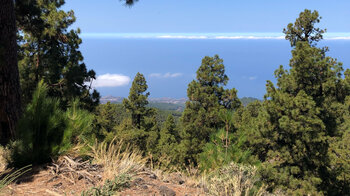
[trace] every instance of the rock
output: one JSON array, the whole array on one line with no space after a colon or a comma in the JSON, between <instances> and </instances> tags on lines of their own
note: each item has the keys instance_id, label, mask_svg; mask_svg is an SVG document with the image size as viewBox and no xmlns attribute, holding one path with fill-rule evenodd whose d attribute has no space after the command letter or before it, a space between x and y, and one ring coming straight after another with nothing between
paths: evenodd
<instances>
[{"instance_id":1,"label":"rock","mask_svg":"<svg viewBox=\"0 0 350 196\"><path fill-rule=\"evenodd\" d=\"M170 181L175 184L180 184L180 185L185 183L185 181L183 179L181 174L179 173L173 173L170 178Z\"/></svg>"},{"instance_id":2,"label":"rock","mask_svg":"<svg viewBox=\"0 0 350 196\"><path fill-rule=\"evenodd\" d=\"M153 173L151 173L149 177L152 179L157 179L157 176Z\"/></svg>"},{"instance_id":3,"label":"rock","mask_svg":"<svg viewBox=\"0 0 350 196\"><path fill-rule=\"evenodd\" d=\"M131 182L130 185L131 187L135 186L139 186L143 184L144 184L144 180L141 178L137 178Z\"/></svg>"},{"instance_id":4,"label":"rock","mask_svg":"<svg viewBox=\"0 0 350 196\"><path fill-rule=\"evenodd\" d=\"M161 195L164 196L176 196L176 195L175 191L171 189L166 186L162 185L163 186L160 186L159 190Z\"/></svg>"},{"instance_id":5,"label":"rock","mask_svg":"<svg viewBox=\"0 0 350 196\"><path fill-rule=\"evenodd\" d=\"M55 184L54 183L53 188L57 188L63 185L62 184L61 182L57 184Z\"/></svg>"},{"instance_id":6,"label":"rock","mask_svg":"<svg viewBox=\"0 0 350 196\"><path fill-rule=\"evenodd\" d=\"M148 189L148 186L147 185L143 185L142 184L141 189Z\"/></svg>"}]
</instances>

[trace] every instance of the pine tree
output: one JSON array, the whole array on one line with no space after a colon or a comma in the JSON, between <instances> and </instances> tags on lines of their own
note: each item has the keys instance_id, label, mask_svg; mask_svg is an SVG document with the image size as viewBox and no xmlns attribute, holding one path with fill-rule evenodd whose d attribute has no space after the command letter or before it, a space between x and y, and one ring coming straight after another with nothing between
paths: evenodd
<instances>
[{"instance_id":1,"label":"pine tree","mask_svg":"<svg viewBox=\"0 0 350 196\"><path fill-rule=\"evenodd\" d=\"M13 0L1 0L0 14L0 35L1 33L0 42L0 76L4 81L0 83L0 143L6 145L11 139L15 139L15 129L17 122L21 115L21 107L22 103L21 98L21 90L19 73L18 68L17 56L16 31L18 30L16 26L16 19L27 16L26 13L19 12L15 7ZM31 10L26 7L35 3L35 1L27 0L22 1L16 1L16 7L20 8L21 3L25 3L24 9ZM95 91L90 98L90 96L85 96L85 99L92 100L95 104L99 96ZM132 5L138 0L125 0L126 5ZM38 25L35 23L27 23L33 26ZM63 0L59 2L64 2Z\"/></svg>"},{"instance_id":2,"label":"pine tree","mask_svg":"<svg viewBox=\"0 0 350 196\"><path fill-rule=\"evenodd\" d=\"M261 173L262 177L273 190L279 188L288 190L288 193L299 194L322 194L331 191L331 175L329 171L329 157L328 150L330 137L336 137L340 135L339 130L342 120L344 99L349 93L342 77L343 65L325 54L326 50L315 46L317 41L321 39L324 31L314 27L319 21L318 13L304 10L294 24L289 24L286 32L286 39L290 40L291 45L296 47L292 50L292 58L290 62L290 70L285 70L282 65L275 72L277 80L277 88L268 80L267 85L267 91L263 105L263 109L260 111L256 122L249 134L250 146L263 163Z\"/></svg>"},{"instance_id":3,"label":"pine tree","mask_svg":"<svg viewBox=\"0 0 350 196\"><path fill-rule=\"evenodd\" d=\"M117 113L120 112L120 113L122 112L117 110L117 106L116 104L112 104L109 102L105 103L107 104L102 104L97 107L96 110L96 124L99 130L102 135L106 135L111 132L112 132L114 128L118 123L117 121L121 119L117 119Z\"/></svg>"},{"instance_id":4,"label":"pine tree","mask_svg":"<svg viewBox=\"0 0 350 196\"><path fill-rule=\"evenodd\" d=\"M228 82L228 78L225 73L225 69L222 58L221 60L217 54L213 57L204 57L201 65L197 71L197 75L196 80L194 80L188 85L187 94L189 99L186 103L186 107L183 113L181 120L183 128L182 135L183 140L180 146L182 150L182 161L196 163L204 145L209 141L210 135L223 126L223 124L218 115L221 110L234 110L241 104L236 95L237 91L235 89L227 90L223 88Z\"/></svg>"},{"instance_id":5,"label":"pine tree","mask_svg":"<svg viewBox=\"0 0 350 196\"><path fill-rule=\"evenodd\" d=\"M346 112L343 114L344 120L341 126L339 127L341 135L340 137L335 137L331 138L329 151L331 163L330 168L336 180L332 181L332 184L334 188L332 191L341 195L347 195L350 191L350 95L346 99L344 104Z\"/></svg>"},{"instance_id":6,"label":"pine tree","mask_svg":"<svg viewBox=\"0 0 350 196\"><path fill-rule=\"evenodd\" d=\"M155 149L158 137L159 132L154 109L146 107L148 103L147 97L151 94L148 92L146 92L148 87L145 78L142 73L137 73L133 81L129 94L128 99L123 99L123 104L127 111L130 115L130 119L125 119L121 125L117 129L119 133L122 138L126 138L132 142L133 140L137 141L136 144L141 150L151 152Z\"/></svg>"},{"instance_id":7,"label":"pine tree","mask_svg":"<svg viewBox=\"0 0 350 196\"><path fill-rule=\"evenodd\" d=\"M241 146L245 144L246 139L245 135L240 132L240 134L236 134L235 118L236 114L231 111L222 111L218 114L220 118L224 123L224 127L219 129L217 132L213 133L210 137L210 141L204 146L203 151L200 155L199 167L203 170L214 170L219 168L232 162L239 163L248 163L253 164L256 162L252 156L250 150L246 150Z\"/></svg>"},{"instance_id":8,"label":"pine tree","mask_svg":"<svg viewBox=\"0 0 350 196\"><path fill-rule=\"evenodd\" d=\"M292 47L297 45L295 44L300 41L304 42L308 42L311 45L315 44L322 39L323 39L323 35L322 34L326 32L326 29L322 29L315 27L315 24L319 23L321 19L318 12L316 11L311 12L311 10L305 9L304 11L300 13L294 24L293 23L289 23L287 27L283 29L283 33L287 34L286 35L286 40L289 40Z\"/></svg>"},{"instance_id":9,"label":"pine tree","mask_svg":"<svg viewBox=\"0 0 350 196\"><path fill-rule=\"evenodd\" d=\"M160 131L159 138L156 151L157 153L157 157L160 162L170 159L170 163L173 164L177 163L176 156L176 149L178 144L177 137L178 139L178 134L174 118L172 115L168 115L167 119L166 120L163 125L162 129Z\"/></svg>"},{"instance_id":10,"label":"pine tree","mask_svg":"<svg viewBox=\"0 0 350 196\"><path fill-rule=\"evenodd\" d=\"M16 33L17 29L16 24L16 17L14 7L14 0L1 0L0 3L0 62L0 144L4 145L8 144L11 139L15 139L16 133L16 126L22 112L21 103L21 95L19 74L17 62L17 54Z\"/></svg>"},{"instance_id":11,"label":"pine tree","mask_svg":"<svg viewBox=\"0 0 350 196\"><path fill-rule=\"evenodd\" d=\"M43 79L49 86L49 97L61 97L61 106L64 110L72 99L78 98L85 108L92 110L98 105L99 99L99 94L95 90L90 94L90 84L95 77L95 72L92 70L87 70L86 66L83 62L83 57L79 49L79 45L83 42L79 37L80 30L69 30L69 27L76 21L73 10L66 12L59 9L64 5L64 1L61 0L39 1L19 1L16 5L16 10L18 14L17 21L20 30L20 48L19 63L21 83L24 103L28 103L35 88L38 82Z\"/></svg>"},{"instance_id":12,"label":"pine tree","mask_svg":"<svg viewBox=\"0 0 350 196\"><path fill-rule=\"evenodd\" d=\"M148 87L145 78L142 73L137 73L133 81L132 86L130 89L128 99L124 99L123 102L124 107L126 108L129 113L130 111L133 126L137 127L139 130L141 127L145 127L145 118L146 116L150 116L155 112L151 109L146 107L148 104L148 96L151 94L148 92L146 92Z\"/></svg>"}]
</instances>

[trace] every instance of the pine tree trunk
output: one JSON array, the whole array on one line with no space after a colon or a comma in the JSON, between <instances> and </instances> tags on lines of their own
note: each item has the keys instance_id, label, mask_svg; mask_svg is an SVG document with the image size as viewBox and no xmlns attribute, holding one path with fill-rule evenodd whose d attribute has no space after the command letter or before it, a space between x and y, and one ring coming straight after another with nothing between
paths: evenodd
<instances>
[{"instance_id":1,"label":"pine tree trunk","mask_svg":"<svg viewBox=\"0 0 350 196\"><path fill-rule=\"evenodd\" d=\"M0 144L4 145L8 143L11 139L15 137L15 128L21 112L20 87L19 79L19 75L17 61L17 54L16 31L16 23L14 5L14 0L0 0Z\"/></svg>"}]
</instances>

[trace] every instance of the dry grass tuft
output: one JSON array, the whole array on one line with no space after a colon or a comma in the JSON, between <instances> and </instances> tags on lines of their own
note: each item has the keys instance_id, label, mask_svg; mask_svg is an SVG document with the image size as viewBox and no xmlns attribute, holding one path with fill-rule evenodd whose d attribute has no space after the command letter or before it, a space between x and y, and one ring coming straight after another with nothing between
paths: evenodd
<instances>
[{"instance_id":1,"label":"dry grass tuft","mask_svg":"<svg viewBox=\"0 0 350 196\"><path fill-rule=\"evenodd\" d=\"M139 150L132 149L129 145L125 145L123 141L118 141L114 138L110 144L103 142L101 143L95 142L95 145L89 146L91 151L87 154L93 158L95 163L103 166L103 180L111 179L115 179L115 176L126 175L132 176L138 173L144 168L147 161L146 158L144 158Z\"/></svg>"},{"instance_id":2,"label":"dry grass tuft","mask_svg":"<svg viewBox=\"0 0 350 196\"><path fill-rule=\"evenodd\" d=\"M243 196L243 195L247 196L252 194L259 196L263 195L267 195L268 193L263 186L259 188L255 186L258 180L256 176L257 169L253 166L248 166L240 165L236 163L232 163L230 164L210 173L206 177L204 174L203 179L203 185L210 195L222 195Z\"/></svg>"},{"instance_id":3,"label":"dry grass tuft","mask_svg":"<svg viewBox=\"0 0 350 196\"><path fill-rule=\"evenodd\" d=\"M0 145L0 173L5 171L7 169L8 163L10 156L10 151L9 149L4 147Z\"/></svg>"}]
</instances>

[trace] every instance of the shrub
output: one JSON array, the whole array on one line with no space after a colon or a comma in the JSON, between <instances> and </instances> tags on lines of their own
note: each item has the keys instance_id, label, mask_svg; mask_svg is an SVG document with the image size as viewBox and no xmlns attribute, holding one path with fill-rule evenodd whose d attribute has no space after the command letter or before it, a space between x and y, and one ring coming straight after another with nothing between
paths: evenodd
<instances>
[{"instance_id":1,"label":"shrub","mask_svg":"<svg viewBox=\"0 0 350 196\"><path fill-rule=\"evenodd\" d=\"M63 135L63 137L59 152L62 153L68 150L72 147L73 144L76 144L82 142L86 142L91 144L94 142L95 134L93 131L93 125L94 115L86 110L83 110L79 108L79 102L78 100L74 100L71 105L67 110L64 115L65 120L65 124L66 126Z\"/></svg>"},{"instance_id":2,"label":"shrub","mask_svg":"<svg viewBox=\"0 0 350 196\"><path fill-rule=\"evenodd\" d=\"M227 133L224 129L219 129L217 132L211 135L211 140L204 146L203 151L200 155L199 162L199 168L202 170L214 170L228 164L232 162L243 163L258 164L258 162L251 154L250 150L244 150L242 146L246 140L246 138L243 134L235 135L231 133Z\"/></svg>"},{"instance_id":3,"label":"shrub","mask_svg":"<svg viewBox=\"0 0 350 196\"><path fill-rule=\"evenodd\" d=\"M49 161L51 156L57 155L62 139L65 127L64 113L59 107L60 101L57 99L47 97L48 87L42 82L40 82L33 95L32 101L26 107L23 117L19 122L18 129L18 136L19 140L13 143L14 151L13 159L16 165L25 165L29 163L41 163Z\"/></svg>"},{"instance_id":4,"label":"shrub","mask_svg":"<svg viewBox=\"0 0 350 196\"><path fill-rule=\"evenodd\" d=\"M77 100L73 101L71 106L65 112L60 109L60 100L54 98L48 97L48 86L41 81L38 86L33 95L32 101L27 106L23 116L18 125L18 140L11 143L11 148L13 149L12 156L14 166L22 166L33 163L34 164L38 164L47 162L70 149L74 144L85 141L92 143L94 136L92 132L93 114L92 114L85 110L79 109L79 103Z\"/></svg>"}]
</instances>

